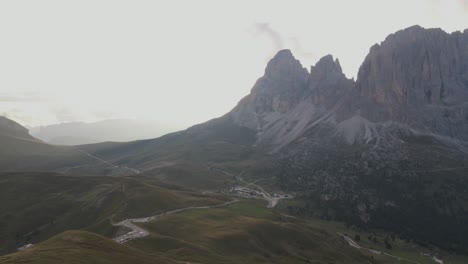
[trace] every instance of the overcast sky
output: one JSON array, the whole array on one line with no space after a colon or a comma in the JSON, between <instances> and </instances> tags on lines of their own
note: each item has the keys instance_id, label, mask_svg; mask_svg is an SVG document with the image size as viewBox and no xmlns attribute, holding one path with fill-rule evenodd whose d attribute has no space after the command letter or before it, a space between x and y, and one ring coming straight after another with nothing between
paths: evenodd
<instances>
[{"instance_id":1,"label":"overcast sky","mask_svg":"<svg viewBox=\"0 0 468 264\"><path fill-rule=\"evenodd\" d=\"M74 1L11 1L0 1L0 111L25 125L39 125L71 121L94 121L111 118L136 118L174 124L184 127L219 116L230 110L242 97L248 94L256 79L262 75L267 61L280 49L287 48L308 68L324 55L331 54L338 57L347 76L354 77L370 46L381 41L390 33L417 24L426 27L440 27L449 32L468 28L468 0L415 0L293 1L256 0L220 1L187 0L150 1L86 0Z\"/></svg>"}]
</instances>

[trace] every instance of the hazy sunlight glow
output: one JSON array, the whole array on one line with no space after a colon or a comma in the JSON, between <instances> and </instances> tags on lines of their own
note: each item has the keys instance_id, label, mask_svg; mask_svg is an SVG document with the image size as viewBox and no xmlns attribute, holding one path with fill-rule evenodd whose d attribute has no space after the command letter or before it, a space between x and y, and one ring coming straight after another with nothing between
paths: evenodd
<instances>
[{"instance_id":1,"label":"hazy sunlight glow","mask_svg":"<svg viewBox=\"0 0 468 264\"><path fill-rule=\"evenodd\" d=\"M93 121L111 118L126 118L149 119L184 127L222 115L234 107L238 100L247 94L257 78L261 76L267 61L278 49L290 48L306 69L327 53L338 57L348 77L354 77L370 46L381 41L390 33L417 24L426 27L440 27L449 32L468 28L468 0L404 0L384 1L368 0L346 1L274 1L270 0L242 1L140 1L4 1L0 2L0 111L28 126L70 121Z\"/></svg>"}]
</instances>

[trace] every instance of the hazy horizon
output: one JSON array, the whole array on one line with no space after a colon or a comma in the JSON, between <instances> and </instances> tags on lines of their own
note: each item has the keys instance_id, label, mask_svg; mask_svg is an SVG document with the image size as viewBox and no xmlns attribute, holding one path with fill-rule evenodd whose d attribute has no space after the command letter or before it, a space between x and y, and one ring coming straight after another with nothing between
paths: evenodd
<instances>
[{"instance_id":1,"label":"hazy horizon","mask_svg":"<svg viewBox=\"0 0 468 264\"><path fill-rule=\"evenodd\" d=\"M122 119L153 120L162 124L171 124L177 127L186 127L220 116L233 108L242 97L248 94L255 81L261 76L268 60L280 49L289 48L308 70L322 55L331 54L339 60L347 77L355 77L359 67L371 46L384 40L387 35L404 28L417 24L427 28L438 27L450 32L468 28L468 0L369 1L363 0L350 2L330 1L258 1L246 3L221 3L217 1L168 1L163 3L148 1L82 1L73 3L60 1L10 1L0 3L0 30L2 37L0 56L0 111L24 125L33 126L70 122L92 122L109 119ZM337 18L348 23L334 23Z\"/></svg>"},{"instance_id":2,"label":"hazy horizon","mask_svg":"<svg viewBox=\"0 0 468 264\"><path fill-rule=\"evenodd\" d=\"M46 126L32 127L27 127L30 135L51 144L62 145L80 145L111 141L116 142L125 142L137 140L157 138L166 134L180 130L182 130L186 127L176 127L169 124L163 124L148 120L122 119L109 119L96 122L70 122Z\"/></svg>"}]
</instances>

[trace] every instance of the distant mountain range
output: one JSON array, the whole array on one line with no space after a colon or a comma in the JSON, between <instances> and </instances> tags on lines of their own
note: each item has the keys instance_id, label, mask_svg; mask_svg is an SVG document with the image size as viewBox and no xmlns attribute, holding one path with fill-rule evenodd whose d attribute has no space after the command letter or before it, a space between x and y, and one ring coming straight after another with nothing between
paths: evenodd
<instances>
[{"instance_id":1,"label":"distant mountain range","mask_svg":"<svg viewBox=\"0 0 468 264\"><path fill-rule=\"evenodd\" d=\"M144 121L129 119L114 119L112 120L105 120L93 123L77 122L73 122L42 126L29 128L30 134L35 137L49 143L59 145L80 145L111 141L120 142L144 139L155 138L174 131L181 128L170 126L149 121Z\"/></svg>"},{"instance_id":2,"label":"distant mountain range","mask_svg":"<svg viewBox=\"0 0 468 264\"><path fill-rule=\"evenodd\" d=\"M269 62L262 77L256 82L251 91L233 110L223 116L178 132L168 134L158 138L121 143L106 143L78 146L78 150L108 162L93 161L95 166L87 166L83 159L75 161L70 157L51 170L80 174L94 172L112 175L117 167L126 167L141 171L144 175L204 189L224 188L223 179L216 178L211 168L217 167L254 178L274 178L276 187L294 193L299 202L288 207L290 214L320 217L324 219L344 221L361 227L382 228L422 243L430 243L448 249L467 253L468 243L468 124L468 30L449 34L439 29L427 29L416 26L396 32L371 48L359 71L357 80L348 79L343 73L339 61L328 54L307 71L289 50L282 50ZM50 132L47 140L51 140L58 135ZM72 136L92 134L80 132Z\"/></svg>"}]
</instances>

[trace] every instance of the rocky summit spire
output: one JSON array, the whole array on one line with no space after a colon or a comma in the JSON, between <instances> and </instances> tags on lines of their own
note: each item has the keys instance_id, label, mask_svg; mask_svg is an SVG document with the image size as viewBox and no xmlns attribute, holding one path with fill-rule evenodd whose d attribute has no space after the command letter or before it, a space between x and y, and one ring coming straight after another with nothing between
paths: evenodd
<instances>
[{"instance_id":1,"label":"rocky summit spire","mask_svg":"<svg viewBox=\"0 0 468 264\"><path fill-rule=\"evenodd\" d=\"M325 78L330 74L336 75L338 76L343 75L342 69L338 59L334 60L332 55L327 55L323 57L316 63L316 65L311 67L311 71L310 74L313 79L320 79Z\"/></svg>"},{"instance_id":2,"label":"rocky summit spire","mask_svg":"<svg viewBox=\"0 0 468 264\"><path fill-rule=\"evenodd\" d=\"M312 66L309 78L309 88L315 105L321 108L325 111L332 109L337 102L342 98L347 91L351 89L354 83L353 81L346 78L342 71L342 69L338 59L334 60L332 55L326 55L317 62L315 66Z\"/></svg>"},{"instance_id":3,"label":"rocky summit spire","mask_svg":"<svg viewBox=\"0 0 468 264\"><path fill-rule=\"evenodd\" d=\"M308 72L292 54L290 50L281 50L268 62L264 76L257 80L252 89L250 94L240 101L231 113L234 119L239 125L248 127L259 131L268 122L263 119L267 116L282 114L287 112L301 101L307 91L308 77Z\"/></svg>"},{"instance_id":4,"label":"rocky summit spire","mask_svg":"<svg viewBox=\"0 0 468 264\"><path fill-rule=\"evenodd\" d=\"M293 55L290 50L286 49L285 50L281 50L269 61L265 70L264 78L265 77L269 79L278 81L283 82L294 82L299 85L307 83L307 71L301 64Z\"/></svg>"}]
</instances>

